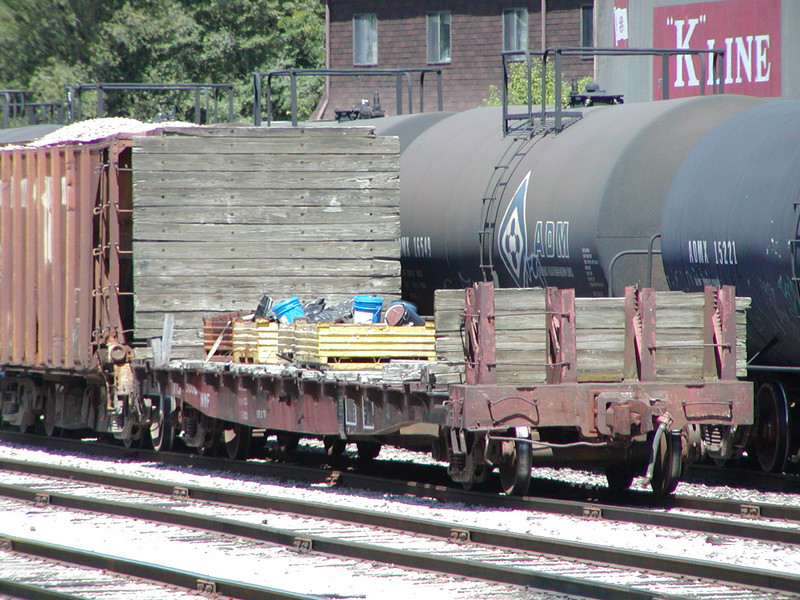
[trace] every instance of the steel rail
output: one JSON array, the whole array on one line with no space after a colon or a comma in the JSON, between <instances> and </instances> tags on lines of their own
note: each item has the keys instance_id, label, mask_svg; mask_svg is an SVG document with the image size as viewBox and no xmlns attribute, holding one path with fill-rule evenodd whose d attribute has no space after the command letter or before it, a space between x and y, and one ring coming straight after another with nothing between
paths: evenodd
<instances>
[{"instance_id":1,"label":"steel rail","mask_svg":"<svg viewBox=\"0 0 800 600\"><path fill-rule=\"evenodd\" d=\"M19 486L0 485L0 495L20 501L103 514L133 518L233 536L297 549L302 552L313 552L340 557L377 562L430 572L473 578L488 582L528 587L595 600L663 600L684 598L684 596L664 594L591 580L502 566L470 560L398 549L313 535L300 535L296 532L224 518L141 505L56 493L45 493L38 489L30 489ZM570 558L568 553L562 554L563 547L585 548L575 554L594 557L583 559L603 565L620 566L636 566L616 564L607 560L606 548L579 544L564 543L557 540L531 538L528 544L523 542L524 538L468 527L468 537L464 537L465 528L459 526L455 530L451 525L412 518L413 530L422 533L430 529L425 535L504 548L502 538L510 539L512 549ZM209 579L195 574L170 575L171 571L152 565L133 562L132 570L125 571L125 565L117 566L114 558L101 556L91 565L158 581L163 577L174 576L178 586L192 588L192 581ZM378 527L397 528L405 518L373 512L372 518ZM777 591L784 591L764 576L753 578L750 584ZM707 573L708 565L699 562L692 576L702 580L717 579ZM214 588L220 593L244 599L224 584ZM341 508L337 513L342 517L350 510ZM661 565L662 559L651 556L654 561ZM800 587L800 578L795 578L794 585ZM663 568L656 568L658 572L668 572Z\"/></svg>"},{"instance_id":2,"label":"steel rail","mask_svg":"<svg viewBox=\"0 0 800 600\"><path fill-rule=\"evenodd\" d=\"M43 587L20 583L7 579L0 579L0 595L4 594L21 600L85 600L85 596L79 596L65 593Z\"/></svg>"},{"instance_id":3,"label":"steel rail","mask_svg":"<svg viewBox=\"0 0 800 600\"><path fill-rule=\"evenodd\" d=\"M0 537L0 550L10 551L36 557L100 570L104 570L127 576L196 591L203 594L215 595L243 600L322 600L319 596L299 594L267 587L250 585L219 578L210 578L204 575L181 570L167 568L149 563L125 559L120 557L85 551L74 548L15 537Z\"/></svg>"},{"instance_id":4,"label":"steel rail","mask_svg":"<svg viewBox=\"0 0 800 600\"><path fill-rule=\"evenodd\" d=\"M36 445L131 459L152 460L173 466L229 471L247 475L279 477L316 484L330 484L331 480L342 486L379 492L433 498L444 501L464 502L471 505L535 511L586 518L610 520L779 543L800 544L800 534L795 530L764 526L758 519L776 519L800 524L800 507L681 496L658 498L647 492L628 491L621 493L597 486L577 488L560 482L546 482L554 488L550 497L541 496L511 497L466 491L451 486L443 468L397 463L390 468L372 469L398 477L423 475L430 483L359 474L346 470L352 464L341 457L342 469L312 468L278 462L238 461L180 453L167 453L79 442L75 440L34 437ZM675 508L753 518L751 523L735 522L649 510L653 508L660 509ZM6 464L9 469L42 468L47 469L47 465L23 467L34 463L0 460L0 465ZM30 443L30 437L16 432L0 431L0 438ZM307 460L330 464L331 457L305 455ZM580 499L564 499L566 495L578 496Z\"/></svg>"},{"instance_id":5,"label":"steel rail","mask_svg":"<svg viewBox=\"0 0 800 600\"><path fill-rule=\"evenodd\" d=\"M123 477L78 469L40 465L32 469L24 468L31 463L12 464L8 461L0 461L0 468L14 467L41 475L46 475L165 495L169 495L222 504L309 516L390 529L444 539L468 540L474 543L500 548L526 551L629 568L636 568L684 576L709 579L742 585L751 585L784 591L800 590L800 578L790 576L782 583L773 573L725 566L712 563L685 559L533 536L516 535L473 527L392 515L317 503L177 484L161 482L144 478ZM16 486L0 486L0 494L23 494L18 499L36 501L35 492L19 492ZM46 498L51 504L56 497L59 503L81 502L73 497L54 494ZM158 520L146 515L130 514L129 516ZM703 525L704 520L692 517L692 521ZM724 528L732 524L716 522ZM769 529L773 534L784 530ZM669 516L659 513L651 513L657 516ZM632 509L615 509L622 512Z\"/></svg>"},{"instance_id":6,"label":"steel rail","mask_svg":"<svg viewBox=\"0 0 800 600\"><path fill-rule=\"evenodd\" d=\"M615 521L769 542L800 545L800 530L768 526L756 519L778 519L800 524L800 507L699 498L679 497L655 499L648 493L637 494L630 492L622 496L623 505L597 502L526 496L521 498L475 493L440 485L387 480L348 472L314 469L271 463L244 463L193 455L156 453L159 461L184 466L200 467L212 470L234 470L241 473L286 477L318 484L325 483L387 493L406 494L477 505L543 512L590 519ZM179 484L165 484L146 478L115 476L105 473L0 458L0 468L4 469L112 485L123 488L162 494L171 494L174 487L184 487ZM665 508L677 508L748 517L748 523L650 510L646 507ZM200 488L192 488L193 498L215 501L210 495L223 493L216 490L204 491ZM224 503L235 504L245 501L230 491ZM589 495L596 498L609 495L605 488L596 488ZM637 508L630 504L637 504L646 508Z\"/></svg>"}]
</instances>

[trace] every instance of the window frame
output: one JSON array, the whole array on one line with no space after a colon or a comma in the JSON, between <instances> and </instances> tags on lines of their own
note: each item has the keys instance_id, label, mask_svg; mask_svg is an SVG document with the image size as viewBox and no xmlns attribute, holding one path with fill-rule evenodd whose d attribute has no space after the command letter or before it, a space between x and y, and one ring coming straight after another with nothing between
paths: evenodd
<instances>
[{"instance_id":1,"label":"window frame","mask_svg":"<svg viewBox=\"0 0 800 600\"><path fill-rule=\"evenodd\" d=\"M590 4L585 4L580 6L580 43L582 48L595 48L594 35L594 6ZM587 34L586 27L587 20L585 14L588 12L590 16L588 31L589 38L587 44Z\"/></svg>"},{"instance_id":2,"label":"window frame","mask_svg":"<svg viewBox=\"0 0 800 600\"><path fill-rule=\"evenodd\" d=\"M452 60L452 16L450 11L429 11L426 15L426 56L427 64L450 64ZM447 54L445 58L442 52L443 28L444 24L442 18L446 16L447 46L446 44ZM432 41L432 34L435 30L436 39Z\"/></svg>"},{"instance_id":3,"label":"window frame","mask_svg":"<svg viewBox=\"0 0 800 600\"><path fill-rule=\"evenodd\" d=\"M378 63L378 25L376 13L354 13L352 21L353 33L353 65L357 67L360 66L376 66ZM361 27L357 26L359 22L365 24ZM363 60L360 59L363 54Z\"/></svg>"},{"instance_id":4,"label":"window frame","mask_svg":"<svg viewBox=\"0 0 800 600\"><path fill-rule=\"evenodd\" d=\"M511 8L503 9L502 13L503 35L503 51L528 51L529 45L528 8L523 7L517 8ZM522 40L522 46L510 48L508 44L510 35L513 36L514 46L518 46ZM518 24L524 25L524 37L521 38ZM510 24L514 24L514 31L509 35L508 29ZM512 14L514 16L509 19ZM524 18L520 17L524 14Z\"/></svg>"}]
</instances>

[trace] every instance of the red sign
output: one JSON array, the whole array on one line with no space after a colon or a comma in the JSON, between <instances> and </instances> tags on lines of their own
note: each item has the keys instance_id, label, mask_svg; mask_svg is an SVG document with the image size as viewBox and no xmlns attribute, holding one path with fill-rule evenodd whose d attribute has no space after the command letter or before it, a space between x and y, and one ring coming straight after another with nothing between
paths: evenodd
<instances>
[{"instance_id":1,"label":"red sign","mask_svg":"<svg viewBox=\"0 0 800 600\"><path fill-rule=\"evenodd\" d=\"M614 46L620 48L629 48L628 6L628 0L614 0L613 12L614 26Z\"/></svg>"},{"instance_id":2,"label":"red sign","mask_svg":"<svg viewBox=\"0 0 800 600\"><path fill-rule=\"evenodd\" d=\"M724 73L724 92L764 97L781 96L781 0L722 0L715 2L705 2L653 8L653 47L658 48L707 49L722 49L725 53L719 74ZM669 98L700 95L700 78L703 77L707 94L713 82L710 53L697 56L679 56L670 58L669 73ZM654 60L654 99L662 98L662 73L661 58Z\"/></svg>"}]
</instances>

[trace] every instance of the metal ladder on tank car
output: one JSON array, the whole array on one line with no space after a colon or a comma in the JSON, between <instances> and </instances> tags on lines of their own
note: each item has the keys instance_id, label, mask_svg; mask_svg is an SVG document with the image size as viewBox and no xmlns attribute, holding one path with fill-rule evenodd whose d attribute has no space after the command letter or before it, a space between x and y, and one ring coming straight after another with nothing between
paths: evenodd
<instances>
[{"instance_id":1,"label":"metal ladder on tank car","mask_svg":"<svg viewBox=\"0 0 800 600\"><path fill-rule=\"evenodd\" d=\"M543 136L531 129L524 135L515 135L511 144L507 146L498 163L494 167L493 172L487 184L482 200L482 226L478 233L480 248L480 268L483 275L484 281L497 283L493 260L493 247L494 237L500 206L499 200L503 195L513 174L530 148Z\"/></svg>"}]
</instances>

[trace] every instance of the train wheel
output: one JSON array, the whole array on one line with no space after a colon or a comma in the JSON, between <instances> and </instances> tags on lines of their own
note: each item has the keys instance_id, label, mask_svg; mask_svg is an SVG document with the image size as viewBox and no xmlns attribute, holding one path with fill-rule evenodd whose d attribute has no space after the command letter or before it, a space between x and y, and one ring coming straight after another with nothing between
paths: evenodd
<instances>
[{"instance_id":1,"label":"train wheel","mask_svg":"<svg viewBox=\"0 0 800 600\"><path fill-rule=\"evenodd\" d=\"M607 465L605 469L605 475L609 489L616 491L624 491L630 488L635 476L635 470L633 466L624 462Z\"/></svg>"},{"instance_id":2,"label":"train wheel","mask_svg":"<svg viewBox=\"0 0 800 600\"><path fill-rule=\"evenodd\" d=\"M325 451L328 456L339 456L343 454L347 445L347 441L335 436L323 436L323 443Z\"/></svg>"},{"instance_id":3,"label":"train wheel","mask_svg":"<svg viewBox=\"0 0 800 600\"><path fill-rule=\"evenodd\" d=\"M176 435L175 428L170 416L171 410L171 402L168 398L161 397L158 401L151 415L149 434L153 447L157 451L172 451L174 444Z\"/></svg>"},{"instance_id":4,"label":"train wheel","mask_svg":"<svg viewBox=\"0 0 800 600\"><path fill-rule=\"evenodd\" d=\"M277 442L279 450L283 453L290 453L296 451L298 447L300 439L299 435L288 433L281 433L277 435Z\"/></svg>"},{"instance_id":5,"label":"train wheel","mask_svg":"<svg viewBox=\"0 0 800 600\"><path fill-rule=\"evenodd\" d=\"M660 438L658 446L655 452L655 460L651 482L651 488L656 495L662 496L674 493L679 482L683 467L681 449L681 439L680 434L666 432Z\"/></svg>"},{"instance_id":6,"label":"train wheel","mask_svg":"<svg viewBox=\"0 0 800 600\"><path fill-rule=\"evenodd\" d=\"M765 472L778 472L782 470L787 459L788 451L788 438L789 422L788 404L785 392L782 385L777 383L765 383L760 387L756 398L757 414L754 443L756 456L760 468Z\"/></svg>"},{"instance_id":7,"label":"train wheel","mask_svg":"<svg viewBox=\"0 0 800 600\"><path fill-rule=\"evenodd\" d=\"M509 440L501 442L501 453L500 462L498 466L502 491L507 495L524 495L528 490L531 478L531 454L530 443L518 440L514 441ZM522 437L517 432L517 436Z\"/></svg>"},{"instance_id":8,"label":"train wheel","mask_svg":"<svg viewBox=\"0 0 800 600\"><path fill-rule=\"evenodd\" d=\"M250 454L252 434L252 429L244 425L231 423L226 425L222 432L224 444L227 456L231 459L238 459L243 460L249 458Z\"/></svg>"},{"instance_id":9,"label":"train wheel","mask_svg":"<svg viewBox=\"0 0 800 600\"><path fill-rule=\"evenodd\" d=\"M481 464L483 465L476 465L474 469L473 477L470 481L461 481L462 486L465 491L484 491L487 487L489 474L491 470L488 465Z\"/></svg>"},{"instance_id":10,"label":"train wheel","mask_svg":"<svg viewBox=\"0 0 800 600\"><path fill-rule=\"evenodd\" d=\"M359 457L363 460L368 461L374 460L379 455L381 448L381 444L376 442L366 441L356 442Z\"/></svg>"}]
</instances>

